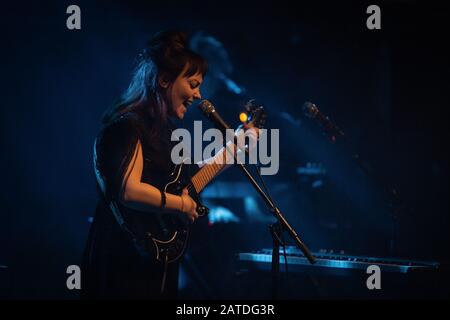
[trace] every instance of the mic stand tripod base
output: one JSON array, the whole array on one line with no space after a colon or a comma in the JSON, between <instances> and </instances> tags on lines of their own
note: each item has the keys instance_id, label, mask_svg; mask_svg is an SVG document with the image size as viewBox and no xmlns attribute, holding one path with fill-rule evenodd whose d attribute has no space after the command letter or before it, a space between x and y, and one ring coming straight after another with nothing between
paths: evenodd
<instances>
[{"instance_id":1,"label":"mic stand tripod base","mask_svg":"<svg viewBox=\"0 0 450 320\"><path fill-rule=\"evenodd\" d=\"M281 235L282 229L279 222L270 225L269 226L273 241L272 260L272 266L271 270L272 280L272 299L277 301L279 292L280 272L279 252L280 244L284 245L284 243L281 239Z\"/></svg>"}]
</instances>

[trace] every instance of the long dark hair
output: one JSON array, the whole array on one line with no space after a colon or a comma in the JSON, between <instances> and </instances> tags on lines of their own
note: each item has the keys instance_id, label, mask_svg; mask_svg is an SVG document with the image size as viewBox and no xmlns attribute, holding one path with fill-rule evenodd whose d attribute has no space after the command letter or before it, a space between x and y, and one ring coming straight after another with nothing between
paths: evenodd
<instances>
[{"instance_id":1,"label":"long dark hair","mask_svg":"<svg viewBox=\"0 0 450 320\"><path fill-rule=\"evenodd\" d=\"M158 83L159 76L172 83L188 64L188 67L183 76L188 77L199 73L205 76L207 69L207 62L203 57L189 49L186 34L179 31L163 31L155 34L147 43L146 47L138 58L138 63L129 86L121 96L118 102L108 109L103 116L102 121L103 125L107 125L115 120L125 113L132 111L149 118L153 124L150 133L152 135L168 123L168 107L164 101L162 94L163 90Z\"/></svg>"}]
</instances>

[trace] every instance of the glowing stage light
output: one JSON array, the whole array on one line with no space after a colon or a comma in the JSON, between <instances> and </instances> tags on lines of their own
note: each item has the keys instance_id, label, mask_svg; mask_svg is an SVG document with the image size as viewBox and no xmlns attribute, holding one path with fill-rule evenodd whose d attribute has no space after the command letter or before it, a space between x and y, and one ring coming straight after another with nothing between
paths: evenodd
<instances>
[{"instance_id":1,"label":"glowing stage light","mask_svg":"<svg viewBox=\"0 0 450 320\"><path fill-rule=\"evenodd\" d=\"M241 112L243 113L240 113L239 118L242 123L246 122L248 119L248 117L246 113L245 112Z\"/></svg>"}]
</instances>

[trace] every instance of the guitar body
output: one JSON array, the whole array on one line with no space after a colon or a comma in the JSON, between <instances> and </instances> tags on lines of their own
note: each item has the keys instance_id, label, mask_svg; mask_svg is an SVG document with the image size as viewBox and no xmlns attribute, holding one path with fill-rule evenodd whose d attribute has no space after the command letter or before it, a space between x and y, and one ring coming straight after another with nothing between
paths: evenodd
<instances>
[{"instance_id":1,"label":"guitar body","mask_svg":"<svg viewBox=\"0 0 450 320\"><path fill-rule=\"evenodd\" d=\"M145 235L146 241L146 248L158 261L171 263L182 257L187 246L191 223L184 213L155 213L155 221ZM193 187L189 187L190 183L190 177L188 174L187 166L183 164L179 164L175 168L170 177L170 182L166 184L164 191L176 195L181 195L184 188L188 187L189 195L197 204L197 211L200 217L207 215L209 209L201 204L199 196Z\"/></svg>"}]
</instances>

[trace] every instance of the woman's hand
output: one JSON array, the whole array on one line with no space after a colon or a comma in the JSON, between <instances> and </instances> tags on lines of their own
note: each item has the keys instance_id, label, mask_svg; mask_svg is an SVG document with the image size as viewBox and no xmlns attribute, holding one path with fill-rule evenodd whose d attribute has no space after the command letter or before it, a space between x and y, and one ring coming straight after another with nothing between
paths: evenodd
<instances>
[{"instance_id":1,"label":"woman's hand","mask_svg":"<svg viewBox=\"0 0 450 320\"><path fill-rule=\"evenodd\" d=\"M257 145L257 142L259 138L259 128L256 127L250 124L244 124L241 128L237 130L238 141L238 145L239 149L244 150L242 149L247 149L247 151L254 151ZM245 141L244 137L248 137L248 148L245 148Z\"/></svg>"},{"instance_id":2,"label":"woman's hand","mask_svg":"<svg viewBox=\"0 0 450 320\"><path fill-rule=\"evenodd\" d=\"M252 125L250 127L248 124L244 124L245 134L250 138L249 141L249 150L254 150L257 144L257 142L259 138L259 128Z\"/></svg>"},{"instance_id":3,"label":"woman's hand","mask_svg":"<svg viewBox=\"0 0 450 320\"><path fill-rule=\"evenodd\" d=\"M257 140L259 137L259 128L254 126L255 125L244 123L243 126L246 131L249 130L253 130L253 131L256 135Z\"/></svg>"},{"instance_id":4,"label":"woman's hand","mask_svg":"<svg viewBox=\"0 0 450 320\"><path fill-rule=\"evenodd\" d=\"M198 217L198 214L196 210L197 209L197 205L195 201L190 197L187 188L183 189L181 196L182 206L182 207L181 211L187 215L190 221L194 222Z\"/></svg>"}]
</instances>

